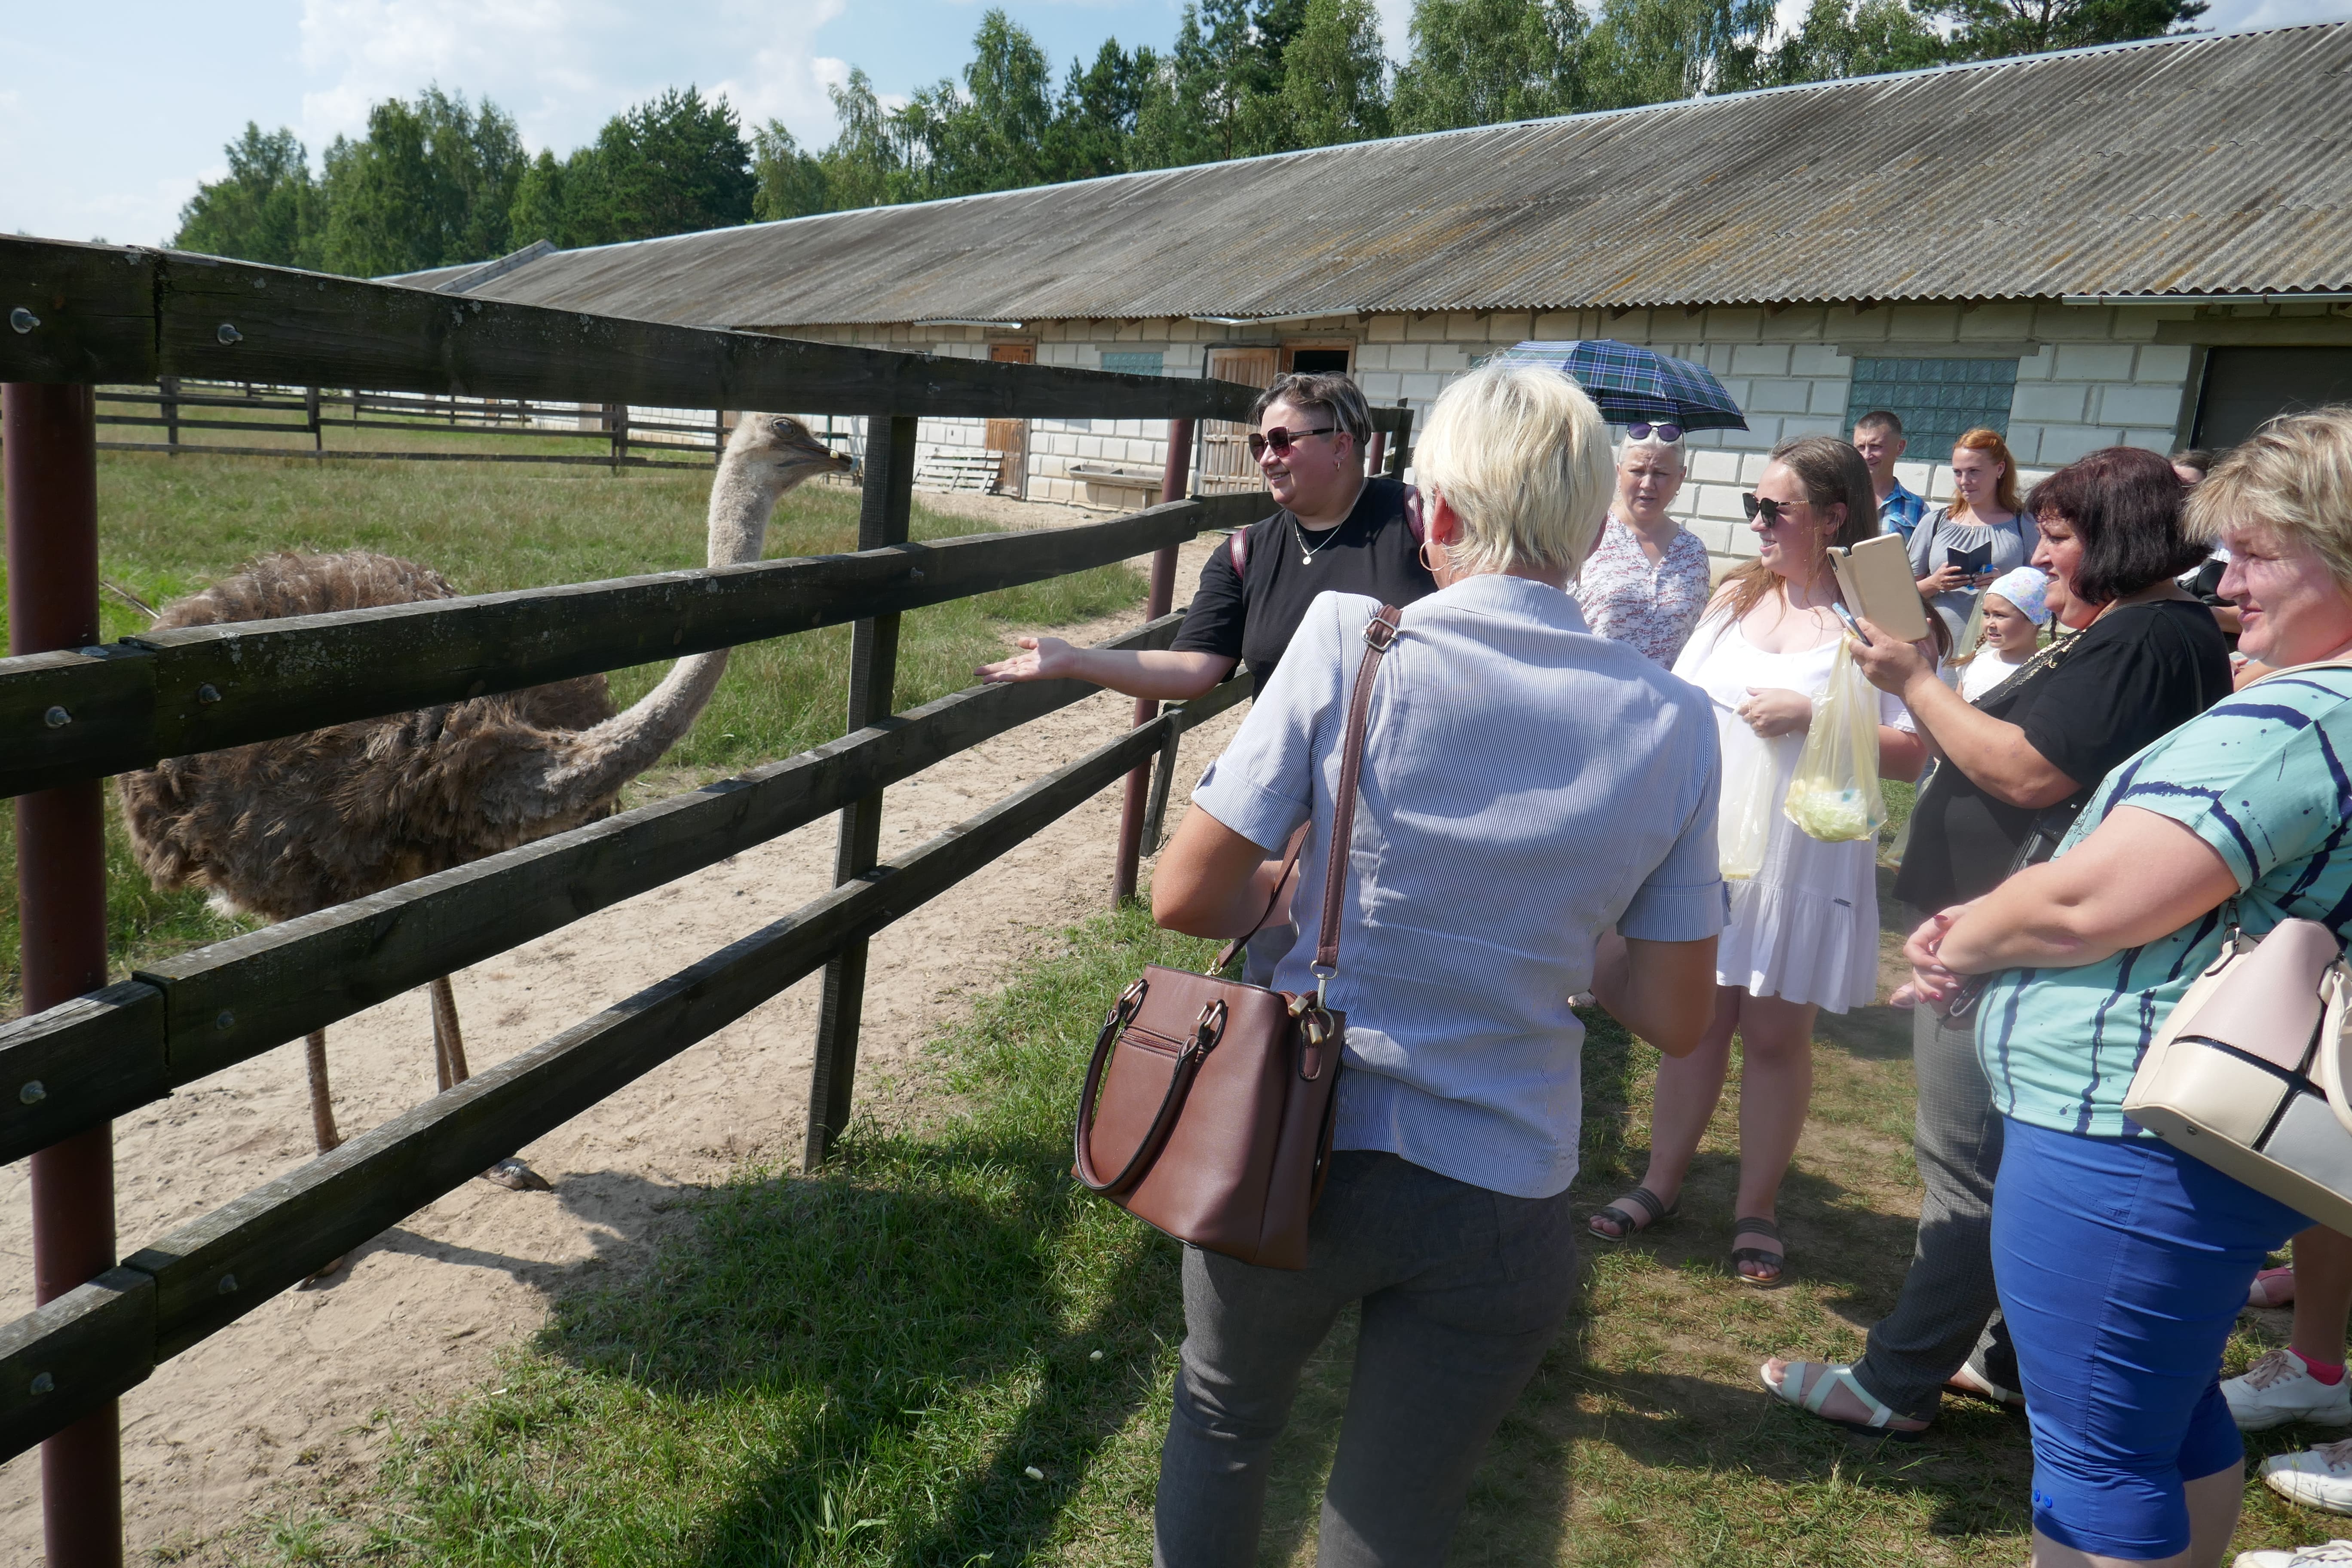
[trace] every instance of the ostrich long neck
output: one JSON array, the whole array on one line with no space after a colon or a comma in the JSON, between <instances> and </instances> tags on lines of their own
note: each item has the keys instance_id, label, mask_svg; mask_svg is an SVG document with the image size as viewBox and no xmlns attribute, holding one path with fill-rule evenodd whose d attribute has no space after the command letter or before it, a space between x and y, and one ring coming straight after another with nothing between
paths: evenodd
<instances>
[{"instance_id":1,"label":"ostrich long neck","mask_svg":"<svg viewBox=\"0 0 2352 1568\"><path fill-rule=\"evenodd\" d=\"M610 795L627 781L648 769L689 731L714 692L727 667L730 650L725 648L680 659L654 689L625 711L581 734L549 788L567 800L583 805ZM784 487L764 479L729 453L718 474L709 503L708 564L713 567L757 562L764 547L766 527Z\"/></svg>"}]
</instances>

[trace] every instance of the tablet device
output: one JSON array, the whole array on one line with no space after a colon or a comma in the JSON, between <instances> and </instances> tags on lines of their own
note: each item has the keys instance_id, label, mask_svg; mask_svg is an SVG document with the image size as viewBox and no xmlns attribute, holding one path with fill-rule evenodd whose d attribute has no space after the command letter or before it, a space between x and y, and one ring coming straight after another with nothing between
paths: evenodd
<instances>
[{"instance_id":1,"label":"tablet device","mask_svg":"<svg viewBox=\"0 0 2352 1568\"><path fill-rule=\"evenodd\" d=\"M1916 588L1906 542L1900 535L1889 533L1872 537L1848 549L1833 546L1827 552L1847 606L1906 643L1929 637L1925 606Z\"/></svg>"}]
</instances>

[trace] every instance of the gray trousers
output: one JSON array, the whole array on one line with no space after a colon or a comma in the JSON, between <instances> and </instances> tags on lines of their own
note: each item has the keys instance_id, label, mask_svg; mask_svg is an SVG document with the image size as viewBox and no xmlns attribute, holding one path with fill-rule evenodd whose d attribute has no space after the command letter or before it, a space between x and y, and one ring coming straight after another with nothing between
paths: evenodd
<instances>
[{"instance_id":1,"label":"gray trousers","mask_svg":"<svg viewBox=\"0 0 2352 1568\"><path fill-rule=\"evenodd\" d=\"M1247 1568L1255 1563L1270 1452L1284 1426L1305 1364L1348 1302L1363 1303L1349 1402L1321 1514L1318 1562L1324 1568L1439 1568L1488 1440L1550 1346L1570 1305L1576 1282L1575 1231L1567 1192L1547 1199L1515 1198L1437 1174L1388 1153L1340 1152L1313 1222L1307 1268L1297 1272L1262 1268L1188 1247L1182 1264L1186 1327L1155 1508L1156 1568Z\"/></svg>"},{"instance_id":2,"label":"gray trousers","mask_svg":"<svg viewBox=\"0 0 2352 1568\"><path fill-rule=\"evenodd\" d=\"M1946 1381L1974 1356L1983 1375L2009 1389L2019 1387L2013 1352L1999 1313L1990 1246L1992 1197L2002 1151L2002 1120L1994 1109L1974 1042L1972 1016L1955 1025L1923 1005L1913 1011L1916 1097L1915 1152L1924 1191L1913 1260L1893 1312L1869 1330L1865 1356L1853 1367L1857 1382L1901 1415L1932 1420Z\"/></svg>"}]
</instances>

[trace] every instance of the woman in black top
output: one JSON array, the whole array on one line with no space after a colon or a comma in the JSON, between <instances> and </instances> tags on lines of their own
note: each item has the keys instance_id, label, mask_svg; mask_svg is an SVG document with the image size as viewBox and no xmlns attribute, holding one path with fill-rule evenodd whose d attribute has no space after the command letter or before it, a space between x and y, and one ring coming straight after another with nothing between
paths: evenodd
<instances>
[{"instance_id":1,"label":"woman in black top","mask_svg":"<svg viewBox=\"0 0 2352 1568\"><path fill-rule=\"evenodd\" d=\"M1340 374L1293 374L1281 377L1256 400L1251 445L1279 510L1217 545L1203 569L1196 595L1171 649L1134 652L1077 647L1054 637L1022 637L1019 654L976 671L984 683L1074 678L1145 699L1188 700L1211 689L1244 661L1261 685L1280 658L1314 597L1327 590L1364 595L1401 607L1434 591L1400 481L1364 474L1364 449L1370 435L1369 409L1352 380Z\"/></svg>"},{"instance_id":2,"label":"woman in black top","mask_svg":"<svg viewBox=\"0 0 2352 1568\"><path fill-rule=\"evenodd\" d=\"M2160 454L2109 447L2051 476L2027 495L2024 510L2041 528L2034 563L2052 574L2054 618L2075 630L1971 705L1941 682L1927 658L1865 623L1874 643L1853 655L1872 682L1902 697L1941 765L1917 799L1895 893L1924 919L1987 893L2023 862L2048 858L2073 816L2109 771L2231 691L2228 649L2210 611L2173 581L2205 552L2183 535L2183 487ZM1865 1358L1849 1368L1813 1366L1797 1383L1828 1389L1814 1412L1880 1432L1912 1433L1927 1426L1945 1389L2015 1402L2016 1372L1998 1321L1988 1234L1993 1183L2001 1159L2000 1122L1975 1053L1972 1018L1942 1019L1923 1005L1913 1013L1917 1106L1914 1142L1925 1190L1914 1261L1894 1312L1871 1329Z\"/></svg>"}]
</instances>

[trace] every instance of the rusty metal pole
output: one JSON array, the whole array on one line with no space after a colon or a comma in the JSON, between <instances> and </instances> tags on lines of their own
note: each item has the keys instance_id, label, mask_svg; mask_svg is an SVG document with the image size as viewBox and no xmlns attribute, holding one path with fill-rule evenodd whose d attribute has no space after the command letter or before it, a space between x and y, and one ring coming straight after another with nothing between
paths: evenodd
<instances>
[{"instance_id":1,"label":"rusty metal pole","mask_svg":"<svg viewBox=\"0 0 2352 1568\"><path fill-rule=\"evenodd\" d=\"M1126 777L1114 880L1114 906L1136 897L1151 770L1147 761ZM1160 503L1184 499L1188 487L1194 423L1191 418L1170 420ZM1178 550L1173 544L1154 553L1148 594L1147 620L1159 618L1171 609ZM1140 726L1158 716L1159 702L1150 699L1137 699L1132 723Z\"/></svg>"},{"instance_id":2,"label":"rusty metal pole","mask_svg":"<svg viewBox=\"0 0 2352 1568\"><path fill-rule=\"evenodd\" d=\"M10 655L17 656L92 645L100 641L95 468L95 398L87 386L12 384L0 388L0 453L4 451ZM105 985L107 979L102 795L94 779L17 797L15 803L25 1009L30 1015ZM31 1155L30 1173L37 1302L47 1303L112 1267L116 1260L110 1124L102 1124ZM43 1443L41 1465L46 1559L52 1568L121 1568L122 1547L118 1409L110 1402ZM53 708L51 724L71 723L73 715Z\"/></svg>"}]
</instances>

